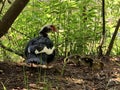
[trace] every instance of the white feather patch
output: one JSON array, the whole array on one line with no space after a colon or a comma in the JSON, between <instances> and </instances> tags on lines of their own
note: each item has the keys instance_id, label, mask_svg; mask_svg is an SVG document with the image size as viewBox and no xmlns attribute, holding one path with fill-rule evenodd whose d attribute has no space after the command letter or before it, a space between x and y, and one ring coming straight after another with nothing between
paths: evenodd
<instances>
[{"instance_id":1,"label":"white feather patch","mask_svg":"<svg viewBox=\"0 0 120 90\"><path fill-rule=\"evenodd\" d=\"M28 53L30 53L30 47L28 47Z\"/></svg>"},{"instance_id":2,"label":"white feather patch","mask_svg":"<svg viewBox=\"0 0 120 90\"><path fill-rule=\"evenodd\" d=\"M38 51L36 48L35 53L35 54L46 53L48 55L52 54L55 48L56 47L48 48L46 46L42 49L44 50Z\"/></svg>"}]
</instances>

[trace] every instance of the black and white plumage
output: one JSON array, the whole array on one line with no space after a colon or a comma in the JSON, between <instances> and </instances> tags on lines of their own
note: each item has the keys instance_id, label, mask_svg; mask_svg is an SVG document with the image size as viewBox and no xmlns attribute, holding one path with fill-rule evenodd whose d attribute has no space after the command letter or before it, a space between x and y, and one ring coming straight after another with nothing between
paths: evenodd
<instances>
[{"instance_id":1,"label":"black and white plumage","mask_svg":"<svg viewBox=\"0 0 120 90\"><path fill-rule=\"evenodd\" d=\"M56 29L54 25L49 25L45 26L41 29L39 33L40 35L38 37L34 38L28 42L28 43L25 49L26 63L43 64L41 65L47 64L54 60L55 54L55 46L54 48L53 43L49 38L47 33L49 33L51 31L56 31Z\"/></svg>"}]
</instances>

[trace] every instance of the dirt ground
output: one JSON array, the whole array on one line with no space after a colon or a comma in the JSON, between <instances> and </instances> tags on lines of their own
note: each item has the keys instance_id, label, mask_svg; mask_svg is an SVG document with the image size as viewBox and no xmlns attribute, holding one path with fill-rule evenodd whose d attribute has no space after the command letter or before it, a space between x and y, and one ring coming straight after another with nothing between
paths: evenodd
<instances>
[{"instance_id":1,"label":"dirt ground","mask_svg":"<svg viewBox=\"0 0 120 90\"><path fill-rule=\"evenodd\" d=\"M53 67L49 69L45 69L37 67L31 68L32 67L28 67L21 63L1 62L0 63L0 90L120 90L120 59L118 58L112 58L110 61L110 62L104 64L103 70L99 69L95 70L88 68L90 67L84 66L77 66L71 63L68 64L64 67L62 59L58 60L53 63L52 62Z\"/></svg>"}]
</instances>

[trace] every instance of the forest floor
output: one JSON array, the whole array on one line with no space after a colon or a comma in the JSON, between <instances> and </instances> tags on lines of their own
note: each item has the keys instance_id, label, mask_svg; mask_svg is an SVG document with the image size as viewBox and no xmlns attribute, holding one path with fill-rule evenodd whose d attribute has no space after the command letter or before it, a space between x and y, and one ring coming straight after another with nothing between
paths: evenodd
<instances>
[{"instance_id":1,"label":"forest floor","mask_svg":"<svg viewBox=\"0 0 120 90\"><path fill-rule=\"evenodd\" d=\"M86 66L77 66L71 63L65 65L67 66L63 67L63 61L64 60L60 59L52 63L53 67L48 69L38 68L40 67L33 67L35 68L28 67L21 63L1 62L0 63L0 90L120 90L120 59L118 58L111 58L109 62L105 62L104 65L103 70L99 69L90 69L90 67ZM63 71L62 73L60 72Z\"/></svg>"}]
</instances>

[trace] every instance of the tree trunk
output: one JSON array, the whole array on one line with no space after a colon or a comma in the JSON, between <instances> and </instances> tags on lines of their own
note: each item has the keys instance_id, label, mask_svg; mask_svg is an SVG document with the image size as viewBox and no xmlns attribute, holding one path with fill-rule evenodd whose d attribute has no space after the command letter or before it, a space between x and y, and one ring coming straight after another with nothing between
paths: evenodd
<instances>
[{"instance_id":1,"label":"tree trunk","mask_svg":"<svg viewBox=\"0 0 120 90\"><path fill-rule=\"evenodd\" d=\"M99 45L97 49L98 49L98 56L99 58L103 56L102 46L103 46L105 38L106 31L105 28L105 0L102 0L102 20L103 28L101 40Z\"/></svg>"},{"instance_id":2,"label":"tree trunk","mask_svg":"<svg viewBox=\"0 0 120 90\"><path fill-rule=\"evenodd\" d=\"M106 56L109 56L113 46L115 38L119 29L120 25L120 18L117 23L117 25L114 32L111 40L106 53Z\"/></svg>"},{"instance_id":3,"label":"tree trunk","mask_svg":"<svg viewBox=\"0 0 120 90\"><path fill-rule=\"evenodd\" d=\"M13 23L17 17L24 8L29 1L30 0L15 0L13 4L12 5L5 14L0 22L0 38L5 34L6 34Z\"/></svg>"}]
</instances>

